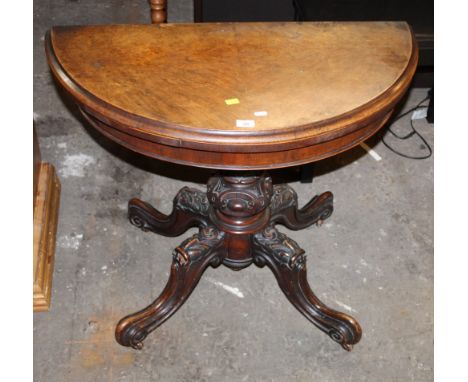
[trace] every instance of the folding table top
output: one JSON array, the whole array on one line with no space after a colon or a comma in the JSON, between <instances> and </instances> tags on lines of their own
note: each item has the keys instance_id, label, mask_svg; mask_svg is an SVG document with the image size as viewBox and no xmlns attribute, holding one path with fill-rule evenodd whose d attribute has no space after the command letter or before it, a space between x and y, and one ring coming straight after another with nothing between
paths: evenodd
<instances>
[{"instance_id":1,"label":"folding table top","mask_svg":"<svg viewBox=\"0 0 468 382\"><path fill-rule=\"evenodd\" d=\"M46 40L47 55L53 72L61 84L72 96L92 123L107 135L128 147L148 155L175 162L230 169L283 167L313 161L346 149L358 143L380 128L409 85L417 63L417 50L410 27L405 22L328 22L314 23L277 22L271 23L229 23L53 27ZM241 153L272 153L270 159L253 158L242 160ZM201 149L218 157L205 162L198 153ZM192 152L187 159L184 150ZM140 140L137 145L130 137ZM230 153L222 158L220 153ZM163 150L172 150L171 155Z\"/></svg>"}]
</instances>

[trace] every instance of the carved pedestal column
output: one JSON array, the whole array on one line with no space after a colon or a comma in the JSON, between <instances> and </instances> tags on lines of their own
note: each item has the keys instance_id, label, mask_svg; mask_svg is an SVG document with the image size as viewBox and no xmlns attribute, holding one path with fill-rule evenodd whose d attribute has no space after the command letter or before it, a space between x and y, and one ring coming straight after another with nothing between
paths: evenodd
<instances>
[{"instance_id":1,"label":"carved pedestal column","mask_svg":"<svg viewBox=\"0 0 468 382\"><path fill-rule=\"evenodd\" d=\"M251 235L263 229L268 225L270 217L270 209L268 208L273 192L272 180L269 176L263 175L261 176L239 177L213 177L209 179L207 187L207 195L211 206L209 216L211 222L221 230L226 233L225 242L226 253L223 264L235 270L239 270L248 266L253 262Z\"/></svg>"},{"instance_id":2,"label":"carved pedestal column","mask_svg":"<svg viewBox=\"0 0 468 382\"><path fill-rule=\"evenodd\" d=\"M198 190L185 187L175 196L173 212L169 215L163 214L144 202L133 198L129 203L129 218L131 223L143 230L169 236L178 236L191 227L199 226L199 233L186 240L174 251L170 278L162 294L148 307L121 320L116 329L116 339L120 344L140 349L146 336L160 325L179 309L196 286L204 271L210 265L216 267L223 264L234 270L240 270L254 263L261 267L267 265L273 272L281 289L292 304L309 320L348 351L361 339L361 327L352 317L328 308L314 295L307 281L305 254L297 243L275 229L275 224L282 224L293 230L303 229L315 223L319 224L331 215L333 208L333 194L327 192L315 197L299 210L295 191L287 185L273 186L270 175L263 174L243 176L215 176L209 179L206 194Z\"/></svg>"}]
</instances>

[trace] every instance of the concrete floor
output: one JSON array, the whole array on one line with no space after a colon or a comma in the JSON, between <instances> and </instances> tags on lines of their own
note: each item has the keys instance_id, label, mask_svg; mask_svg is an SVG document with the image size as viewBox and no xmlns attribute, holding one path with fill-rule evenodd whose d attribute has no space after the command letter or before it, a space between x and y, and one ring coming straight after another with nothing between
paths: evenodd
<instances>
[{"instance_id":1,"label":"concrete floor","mask_svg":"<svg viewBox=\"0 0 468 382\"><path fill-rule=\"evenodd\" d=\"M398 157L380 143L378 137L367 143L383 158L379 162L358 147L343 154L317 163L317 176L312 185L299 183L295 169L274 174L278 181L288 181L297 190L301 204L316 194L330 189L335 194L335 213L321 228L313 227L295 233L281 227L308 252L309 280L317 295L331 307L352 314L363 326L363 339L349 354L313 326L288 303L269 270L253 267L234 273L227 268L209 269L188 301L172 318L147 338L142 352L124 348L114 341L113 330L118 319L147 305L162 291L168 276L172 249L184 238L168 238L142 232L129 224L126 218L126 203L133 196L148 201L164 212L170 212L173 197L180 187L189 183L203 189L209 172L146 159L119 148L93 131L57 91L47 67L42 46L44 32L53 25L116 23L147 23L149 18L146 0L71 1L52 0L34 3L34 116L43 158L56 166L62 183L62 189L51 310L34 316L34 373L36 382L75 381L217 381L432 381L433 375L433 159L418 161ZM169 21L191 21L191 4L188 0L170 1ZM409 108L425 97L426 89L412 90L403 107ZM433 126L419 119L415 126L433 144ZM424 153L418 141L411 140L397 147L410 153ZM408 130L408 119L396 124L395 129L401 132Z\"/></svg>"}]
</instances>

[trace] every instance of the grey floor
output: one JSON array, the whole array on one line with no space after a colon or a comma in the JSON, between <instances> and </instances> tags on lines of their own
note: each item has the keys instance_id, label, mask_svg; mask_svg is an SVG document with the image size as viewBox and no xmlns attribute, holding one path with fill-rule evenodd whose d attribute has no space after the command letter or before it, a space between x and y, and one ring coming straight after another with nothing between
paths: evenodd
<instances>
[{"instance_id":1,"label":"grey floor","mask_svg":"<svg viewBox=\"0 0 468 382\"><path fill-rule=\"evenodd\" d=\"M34 2L34 117L44 160L55 165L62 183L62 190L51 310L34 316L34 373L36 382L75 381L230 381L432 381L433 375L433 159L418 161L398 157L383 146L378 137L367 143L383 158L379 162L359 147L336 157L316 163L317 175L312 185L299 183L295 169L274 174L277 180L290 182L297 191L302 204L317 193L330 190L335 194L335 213L321 228L312 227L299 232L288 232L308 253L309 282L320 298L334 308L351 314L360 321L364 331L363 339L349 354L313 326L293 308L282 294L269 270L252 267L235 273L226 268L209 269L188 301L170 320L148 337L142 352L124 348L114 342L113 329L119 318L145 306L155 298L165 285L171 260L171 250L183 239L162 237L137 230L126 220L126 204L131 197L140 197L165 212L170 212L172 199L180 187L189 183L203 189L209 172L147 160L117 147L92 131L55 87L46 63L43 50L43 35L51 25L150 22L146 0L68 1ZM191 3L187 0L171 1L169 5L169 21L192 21ZM426 152L415 138L397 145L400 150L419 155ZM425 97L427 90L416 88L402 106L407 109ZM433 145L433 125L418 119L414 124ZM401 133L408 131L408 119L396 123L395 129Z\"/></svg>"}]
</instances>

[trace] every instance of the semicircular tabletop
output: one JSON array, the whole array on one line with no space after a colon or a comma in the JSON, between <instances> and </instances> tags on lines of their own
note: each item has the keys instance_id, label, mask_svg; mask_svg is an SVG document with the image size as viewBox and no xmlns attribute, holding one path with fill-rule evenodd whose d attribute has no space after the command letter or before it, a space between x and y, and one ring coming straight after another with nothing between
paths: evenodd
<instances>
[{"instance_id":1,"label":"semicircular tabletop","mask_svg":"<svg viewBox=\"0 0 468 382\"><path fill-rule=\"evenodd\" d=\"M417 50L410 27L405 22L349 22L289 23L228 23L54 27L47 36L46 49L52 71L62 85L73 97L92 124L109 137L138 152L174 162L217 168L245 169L283 167L317 160L349 148L371 135L382 126L409 85L417 63Z\"/></svg>"}]
</instances>

